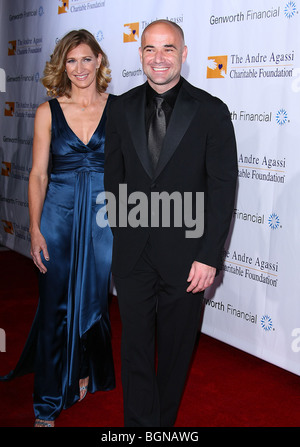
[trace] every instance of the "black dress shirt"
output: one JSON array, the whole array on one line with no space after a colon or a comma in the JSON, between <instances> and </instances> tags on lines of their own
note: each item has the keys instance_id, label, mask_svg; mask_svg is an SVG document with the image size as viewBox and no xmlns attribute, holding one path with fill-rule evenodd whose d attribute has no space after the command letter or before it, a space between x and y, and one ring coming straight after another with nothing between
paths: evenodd
<instances>
[{"instance_id":1,"label":"black dress shirt","mask_svg":"<svg viewBox=\"0 0 300 447\"><path fill-rule=\"evenodd\" d=\"M179 82L172 88L162 94L158 94L148 83L146 93L146 109L145 116L146 130L148 135L149 127L149 123L152 113L154 113L154 106L153 97L156 96L162 97L165 101L163 103L162 107L165 113L166 119L166 125L168 126L169 121L176 101L178 93L180 89L182 82L182 78L180 78Z\"/></svg>"}]
</instances>

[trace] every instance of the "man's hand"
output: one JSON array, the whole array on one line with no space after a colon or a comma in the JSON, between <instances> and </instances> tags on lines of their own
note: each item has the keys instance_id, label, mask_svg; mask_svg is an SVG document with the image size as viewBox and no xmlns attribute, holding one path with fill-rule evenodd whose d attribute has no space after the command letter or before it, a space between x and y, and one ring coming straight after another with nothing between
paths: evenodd
<instances>
[{"instance_id":1,"label":"man's hand","mask_svg":"<svg viewBox=\"0 0 300 447\"><path fill-rule=\"evenodd\" d=\"M187 289L187 292L195 293L200 292L204 290L212 284L214 280L216 272L216 268L207 265L199 262L198 261L194 261L191 267L187 281L191 283Z\"/></svg>"}]
</instances>

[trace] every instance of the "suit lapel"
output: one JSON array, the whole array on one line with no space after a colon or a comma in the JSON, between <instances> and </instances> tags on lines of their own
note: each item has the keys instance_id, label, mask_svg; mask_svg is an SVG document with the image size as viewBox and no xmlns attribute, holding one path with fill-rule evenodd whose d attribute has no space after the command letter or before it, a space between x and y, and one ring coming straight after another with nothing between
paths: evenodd
<instances>
[{"instance_id":1,"label":"suit lapel","mask_svg":"<svg viewBox=\"0 0 300 447\"><path fill-rule=\"evenodd\" d=\"M146 83L136 89L134 93L126 99L125 108L126 106L127 118L131 135L136 151L142 165L150 178L157 178L168 162L177 148L181 140L188 128L198 108L199 102L190 95L186 90L183 85L179 92L174 109L171 116L163 146L157 166L154 175L148 150L145 122Z\"/></svg>"},{"instance_id":2,"label":"suit lapel","mask_svg":"<svg viewBox=\"0 0 300 447\"><path fill-rule=\"evenodd\" d=\"M177 148L181 140L188 128L199 106L199 102L190 95L186 90L183 85L179 92L171 117L168 127L162 150L160 156L154 175L154 178L158 177L170 159Z\"/></svg>"},{"instance_id":3,"label":"suit lapel","mask_svg":"<svg viewBox=\"0 0 300 447\"><path fill-rule=\"evenodd\" d=\"M127 118L129 126L132 139L138 156L142 165L150 178L154 177L153 176L153 169L151 163L150 157L148 152L146 130L145 124L146 90L146 83L139 88L137 88L133 95L127 98L125 106L126 106Z\"/></svg>"}]
</instances>

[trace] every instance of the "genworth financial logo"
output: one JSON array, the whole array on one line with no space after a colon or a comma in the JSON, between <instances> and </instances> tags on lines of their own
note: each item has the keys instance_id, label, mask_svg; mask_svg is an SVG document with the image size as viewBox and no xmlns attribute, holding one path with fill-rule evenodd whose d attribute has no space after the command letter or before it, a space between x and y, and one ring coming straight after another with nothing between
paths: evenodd
<instances>
[{"instance_id":1,"label":"genworth financial logo","mask_svg":"<svg viewBox=\"0 0 300 447\"><path fill-rule=\"evenodd\" d=\"M267 314L260 316L253 312L253 313L247 309L239 308L231 303L225 303L221 300L222 301L215 301L212 299L205 302L206 306L217 311L220 311L231 316L247 323L257 325L259 324L262 329L266 332L270 332L275 331L274 325L271 317Z\"/></svg>"},{"instance_id":2,"label":"genworth financial logo","mask_svg":"<svg viewBox=\"0 0 300 447\"><path fill-rule=\"evenodd\" d=\"M285 109L281 109L277 112L276 116L276 120L277 124L282 125L286 124L288 121L288 115L286 110Z\"/></svg>"},{"instance_id":3,"label":"genworth financial logo","mask_svg":"<svg viewBox=\"0 0 300 447\"><path fill-rule=\"evenodd\" d=\"M282 228L281 224L280 226L280 221L279 217L276 213L272 213L269 217L268 222L269 227L273 230L277 230L278 228Z\"/></svg>"},{"instance_id":4,"label":"genworth financial logo","mask_svg":"<svg viewBox=\"0 0 300 447\"><path fill-rule=\"evenodd\" d=\"M272 230L277 230L282 228L279 215L277 213L273 212L267 215L261 212L254 212L247 210L242 211L237 208L235 208L233 212L233 218L241 223L246 222L253 224L259 225L266 226Z\"/></svg>"},{"instance_id":5,"label":"genworth financial logo","mask_svg":"<svg viewBox=\"0 0 300 447\"><path fill-rule=\"evenodd\" d=\"M237 110L239 111L233 110L231 113L231 117L232 121L236 121L252 123L270 123L275 122L277 125L282 126L290 122L287 110L283 108L279 108L277 111L271 110L265 111L241 110Z\"/></svg>"},{"instance_id":6,"label":"genworth financial logo","mask_svg":"<svg viewBox=\"0 0 300 447\"><path fill-rule=\"evenodd\" d=\"M282 17L289 20L293 19L298 13L296 2L292 1L288 1L283 6L281 5L273 6L269 9L261 10L263 9L248 9L238 11L234 11L230 14L221 16L215 15L210 15L209 21L211 26L228 25L241 22L256 21L264 21L277 20Z\"/></svg>"},{"instance_id":7,"label":"genworth financial logo","mask_svg":"<svg viewBox=\"0 0 300 447\"><path fill-rule=\"evenodd\" d=\"M289 1L286 5L284 9L284 14L286 18L290 19L294 17L296 13L297 14L298 14L297 7L296 8L296 3L293 1Z\"/></svg>"},{"instance_id":8,"label":"genworth financial logo","mask_svg":"<svg viewBox=\"0 0 300 447\"><path fill-rule=\"evenodd\" d=\"M261 321L260 321L262 329L266 332L270 332L268 331L274 330L273 325L273 323L271 317L268 315L264 315L263 317L262 315Z\"/></svg>"}]
</instances>

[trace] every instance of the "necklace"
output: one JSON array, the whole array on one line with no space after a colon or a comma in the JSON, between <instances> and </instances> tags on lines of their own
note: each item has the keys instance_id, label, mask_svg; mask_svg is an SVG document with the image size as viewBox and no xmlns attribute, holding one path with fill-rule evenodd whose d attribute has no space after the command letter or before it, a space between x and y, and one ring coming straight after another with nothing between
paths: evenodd
<instances>
[{"instance_id":1,"label":"necklace","mask_svg":"<svg viewBox=\"0 0 300 447\"><path fill-rule=\"evenodd\" d=\"M85 111L91 104L88 104L85 106L79 104L80 109L81 111Z\"/></svg>"}]
</instances>

